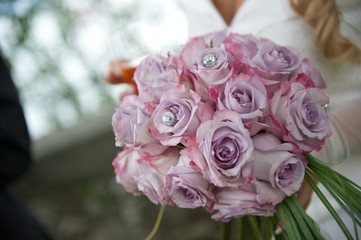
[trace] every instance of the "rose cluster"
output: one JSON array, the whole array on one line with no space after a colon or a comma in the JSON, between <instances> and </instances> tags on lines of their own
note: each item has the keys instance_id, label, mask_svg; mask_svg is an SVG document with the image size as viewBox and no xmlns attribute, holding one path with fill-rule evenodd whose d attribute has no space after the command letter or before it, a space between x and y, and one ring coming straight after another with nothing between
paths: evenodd
<instances>
[{"instance_id":1,"label":"rose cluster","mask_svg":"<svg viewBox=\"0 0 361 240\"><path fill-rule=\"evenodd\" d=\"M140 94L126 96L113 116L112 122L116 145L123 148L113 161L117 182L121 184L125 190L136 195L144 195L156 204L174 205L183 208L193 208L202 207L211 213L214 219L227 221L232 218L247 215L269 216L274 214L276 205L298 191L304 178L307 162L303 154L321 149L327 137L331 135L327 114L324 107L328 102L328 98L322 90L325 86L323 78L316 68L293 48L280 46L267 39L259 39L249 35L240 35L233 33L217 32L190 39L184 46L178 56L150 56L144 59L137 68L134 77Z\"/></svg>"}]
</instances>

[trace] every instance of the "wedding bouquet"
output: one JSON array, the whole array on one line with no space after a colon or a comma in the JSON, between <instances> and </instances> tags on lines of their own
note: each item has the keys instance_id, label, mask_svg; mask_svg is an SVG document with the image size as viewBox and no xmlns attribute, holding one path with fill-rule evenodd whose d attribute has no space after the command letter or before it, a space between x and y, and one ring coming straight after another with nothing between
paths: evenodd
<instances>
[{"instance_id":1,"label":"wedding bouquet","mask_svg":"<svg viewBox=\"0 0 361 240\"><path fill-rule=\"evenodd\" d=\"M360 226L360 187L332 170L309 154L321 150L326 139L332 135L326 109L329 99L323 90L325 83L320 73L309 60L300 56L296 49L277 45L270 40L232 33L216 32L190 39L183 47L178 56L150 56L144 59L136 69L134 77L139 93L125 97L113 116L112 122L116 145L123 148L113 161L117 180L127 192L148 197L154 204L171 205L183 208L203 208L210 213L213 219L225 222L235 219L248 221L259 238L264 239L271 238L277 226L281 223L283 237L290 239L323 239L316 224L304 211L295 197L304 181L308 182L335 218L348 238L352 238L349 231L317 186L310 177L316 178L324 185ZM223 231L223 238L229 238L231 229ZM249 233L238 233L239 237Z\"/></svg>"}]
</instances>

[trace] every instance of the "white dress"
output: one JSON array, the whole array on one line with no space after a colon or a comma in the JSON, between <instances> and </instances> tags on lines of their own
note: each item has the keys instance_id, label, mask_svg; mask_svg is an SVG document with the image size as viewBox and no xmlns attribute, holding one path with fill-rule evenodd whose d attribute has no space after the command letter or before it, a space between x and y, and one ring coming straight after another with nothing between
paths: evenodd
<instances>
[{"instance_id":1,"label":"white dress","mask_svg":"<svg viewBox=\"0 0 361 240\"><path fill-rule=\"evenodd\" d=\"M210 0L178 0L179 4L186 14L188 21L188 31L190 37L218 30L228 29L233 32L244 34L252 34L258 37L265 37L281 45L292 46L298 49L302 55L310 59L319 68L327 83L327 93L330 97L330 109L329 113L332 124L333 136L326 144L323 151L316 155L321 159L332 164L337 163L333 168L361 185L361 65L352 64L347 62L337 62L324 58L313 42L312 33L313 29L299 16L291 8L288 0L246 0L236 14L230 26L226 24L219 13ZM338 5L343 15L342 26L342 33L361 48L361 0L339 0ZM341 231L335 224L314 194L312 202L308 209L309 213L333 239L343 239Z\"/></svg>"}]
</instances>

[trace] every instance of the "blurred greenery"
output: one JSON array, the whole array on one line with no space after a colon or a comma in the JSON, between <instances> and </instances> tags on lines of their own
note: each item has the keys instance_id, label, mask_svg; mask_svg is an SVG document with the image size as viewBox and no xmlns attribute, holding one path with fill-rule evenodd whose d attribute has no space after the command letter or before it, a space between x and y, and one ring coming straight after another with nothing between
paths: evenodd
<instances>
[{"instance_id":1,"label":"blurred greenery","mask_svg":"<svg viewBox=\"0 0 361 240\"><path fill-rule=\"evenodd\" d=\"M27 119L32 134L36 139L53 131L73 126L89 117L100 115L107 109L113 109L118 100L113 89L106 84L103 77L109 61L113 58L135 57L153 51L157 46L147 46L148 39L144 39L140 32L152 25L156 26L165 21L164 17L167 11L161 1L99 0L81 0L77 1L65 0L0 0L0 45L4 54L9 60L15 81L20 91ZM144 23L148 24L144 29Z\"/></svg>"}]
</instances>

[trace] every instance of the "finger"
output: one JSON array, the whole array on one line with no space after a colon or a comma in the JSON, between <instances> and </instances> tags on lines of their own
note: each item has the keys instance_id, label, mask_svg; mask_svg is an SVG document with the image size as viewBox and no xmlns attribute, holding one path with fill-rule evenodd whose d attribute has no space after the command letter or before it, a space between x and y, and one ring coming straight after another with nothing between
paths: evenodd
<instances>
[{"instance_id":1,"label":"finger","mask_svg":"<svg viewBox=\"0 0 361 240\"><path fill-rule=\"evenodd\" d=\"M312 198L313 190L311 186L305 181L303 181L303 182L300 189L298 193L298 200L301 206L306 210L308 207L310 203ZM318 180L313 176L311 176L312 181L316 184L317 184Z\"/></svg>"},{"instance_id":2,"label":"finger","mask_svg":"<svg viewBox=\"0 0 361 240\"><path fill-rule=\"evenodd\" d=\"M308 183L304 181L302 185L301 190L298 197L298 200L301 206L305 209L308 207L311 201L313 191L309 184Z\"/></svg>"},{"instance_id":3,"label":"finger","mask_svg":"<svg viewBox=\"0 0 361 240\"><path fill-rule=\"evenodd\" d=\"M106 74L105 79L107 83L112 84L117 84L124 83L126 82L124 78L119 74L118 74L111 70L109 70Z\"/></svg>"},{"instance_id":4,"label":"finger","mask_svg":"<svg viewBox=\"0 0 361 240\"><path fill-rule=\"evenodd\" d=\"M124 97L128 96L129 95L135 94L135 90L133 86L128 84L124 84L125 88L120 92L119 97L120 101L122 101Z\"/></svg>"},{"instance_id":5,"label":"finger","mask_svg":"<svg viewBox=\"0 0 361 240\"><path fill-rule=\"evenodd\" d=\"M135 65L129 61L127 60L114 60L110 62L108 71L105 78L108 83L113 84L126 83L130 83L134 82L133 78L135 70Z\"/></svg>"}]
</instances>

